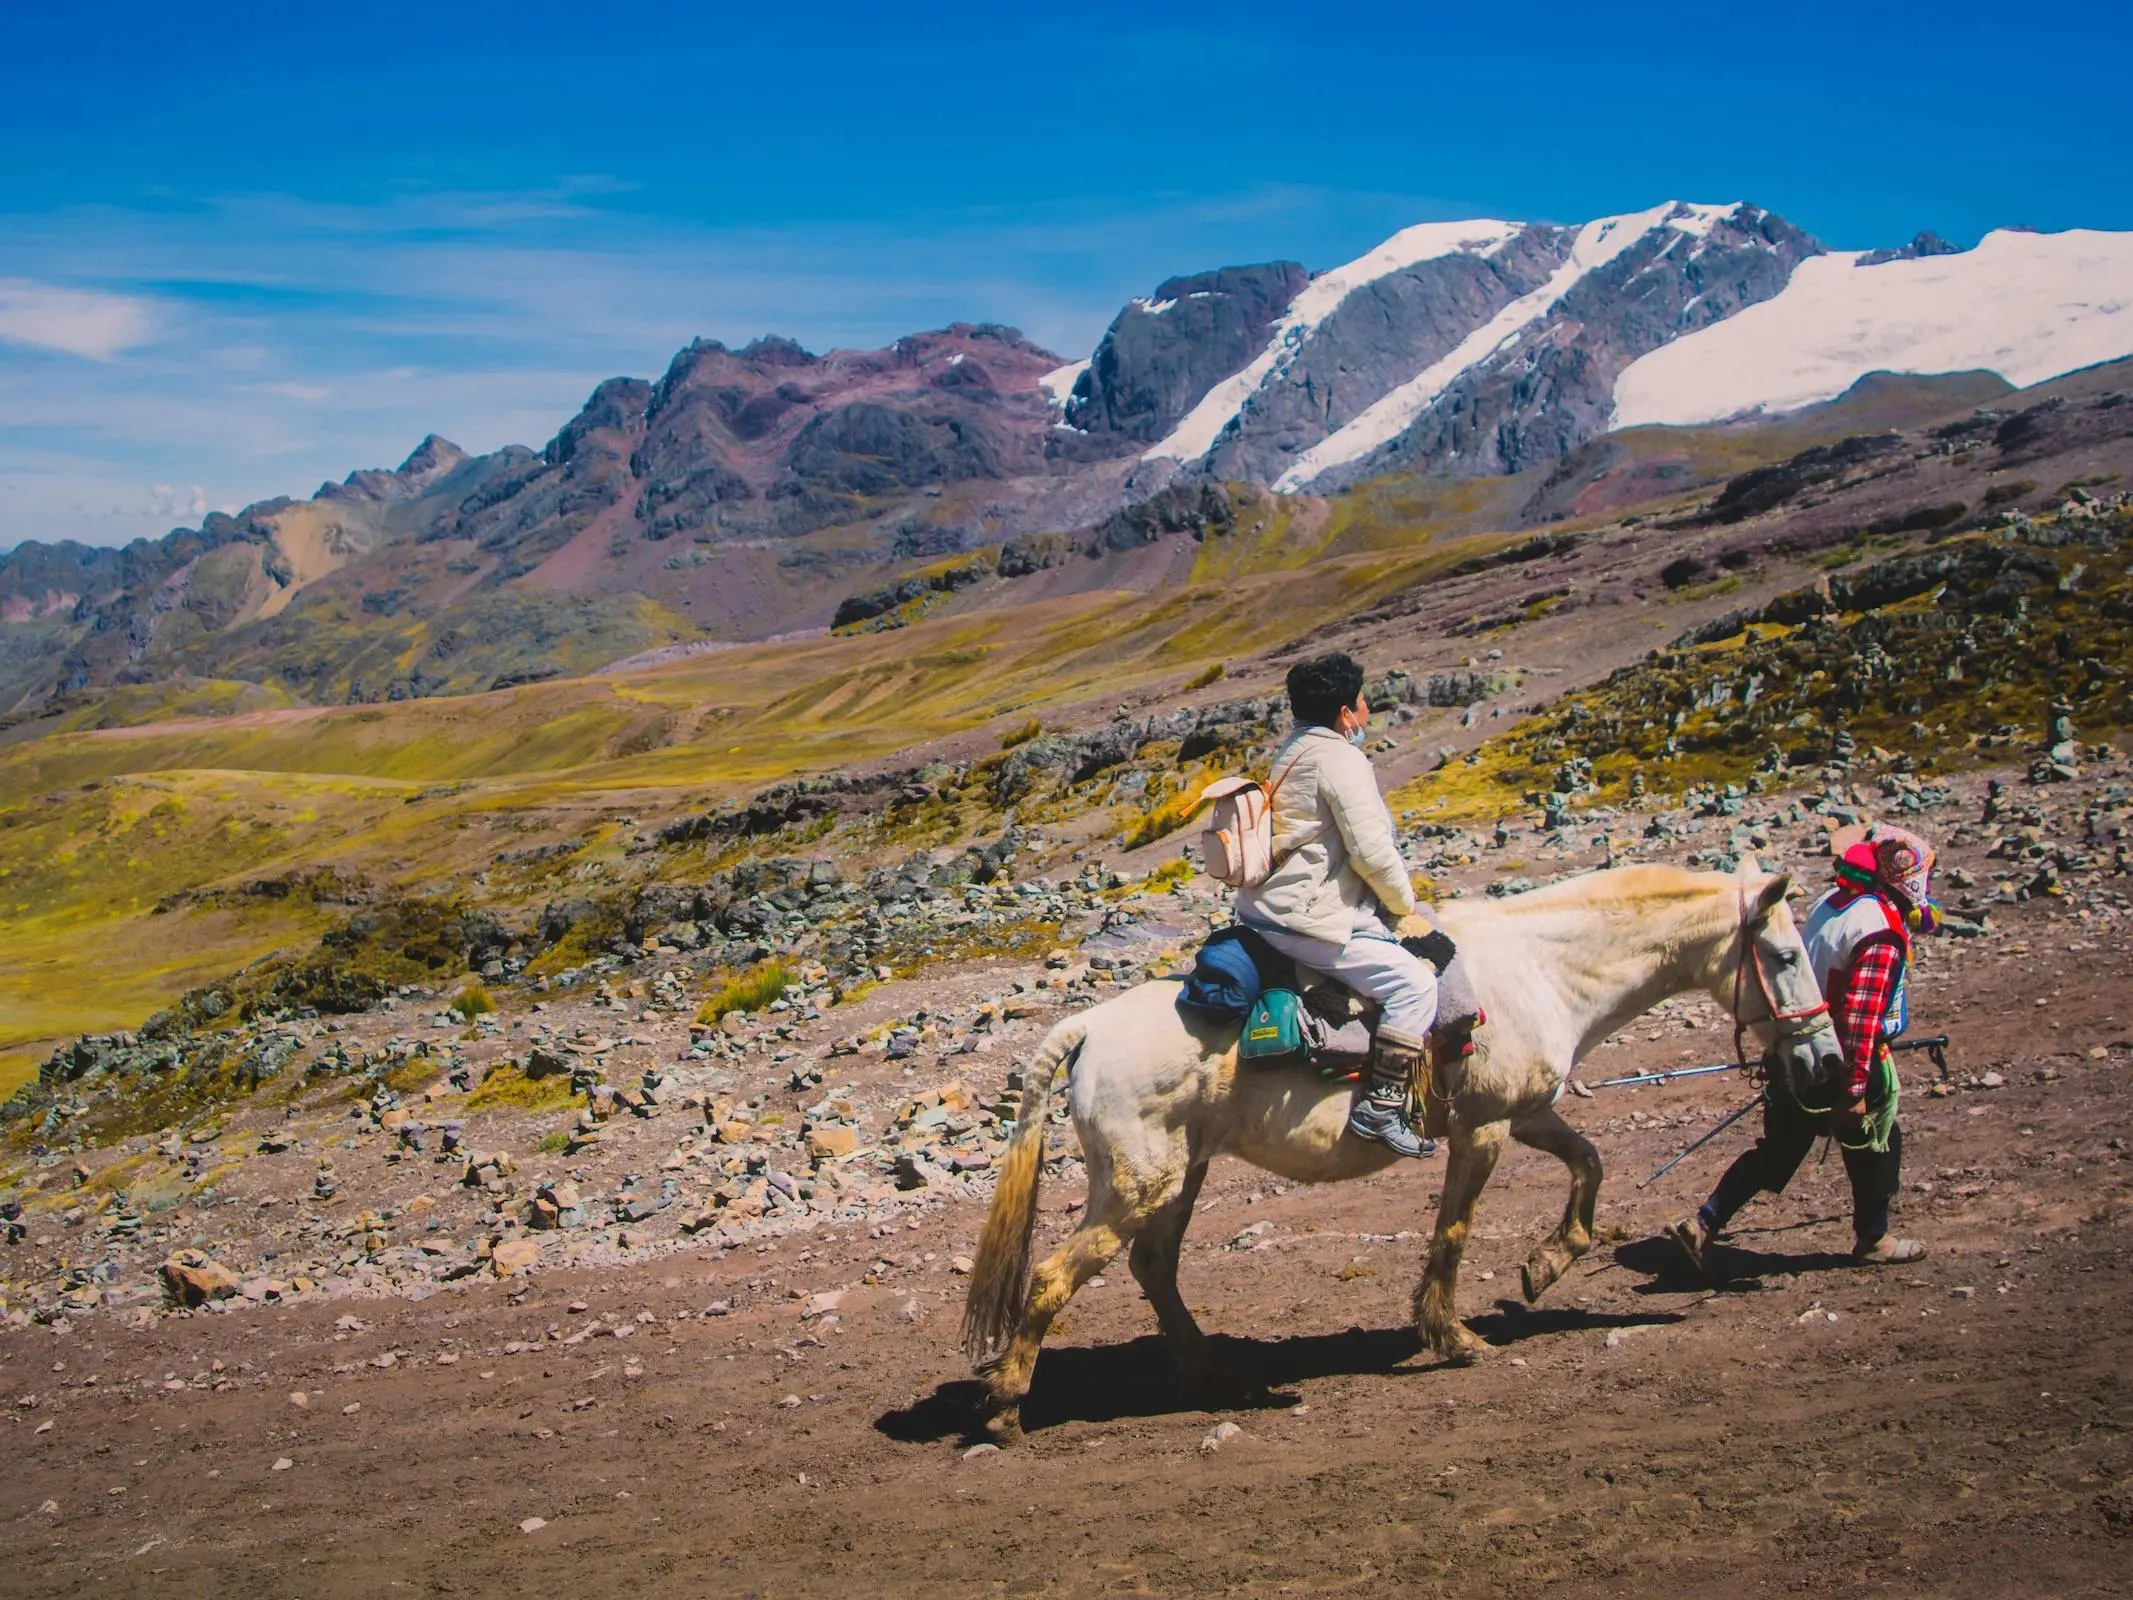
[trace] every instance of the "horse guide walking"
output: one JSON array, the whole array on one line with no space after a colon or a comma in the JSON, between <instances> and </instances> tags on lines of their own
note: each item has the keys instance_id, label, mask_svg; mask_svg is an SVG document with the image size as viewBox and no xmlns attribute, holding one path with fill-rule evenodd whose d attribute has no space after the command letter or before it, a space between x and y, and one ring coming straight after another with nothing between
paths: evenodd
<instances>
[{"instance_id":1,"label":"horse guide walking","mask_svg":"<svg viewBox=\"0 0 2133 1600\"><path fill-rule=\"evenodd\" d=\"M1904 982L1913 931L1936 931L1940 915L1929 894L1934 853L1928 841L1901 828L1874 823L1846 829L1831 837L1838 881L1809 911L1804 940L1846 1057L1844 1070L1824 1095L1802 1096L1795 1085L1776 1080L1765 1088L1763 1133L1754 1146L1737 1158L1696 1213L1671 1225L1666 1232L1700 1274L1709 1275L1711 1241L1755 1194L1782 1192L1818 1138L1827 1133L1840 1148L1853 1195L1854 1261L1866 1266L1918 1260L1926 1251L1918 1241L1890 1236L1890 1207L1900 1185L1902 1138L1897 1118L1899 1087L1889 1047L1909 1021Z\"/></svg>"},{"instance_id":2,"label":"horse guide walking","mask_svg":"<svg viewBox=\"0 0 2133 1600\"><path fill-rule=\"evenodd\" d=\"M1018 1120L975 1255L962 1338L986 1382L992 1431L1012 1437L1046 1330L1075 1292L1123 1248L1185 1379L1211 1400L1250 1391L1219 1364L1177 1289L1180 1243L1211 1159L1228 1153L1292 1181L1329 1182L1380 1172L1401 1158L1393 1148L1350 1135L1351 1090L1304 1067L1239 1071L1236 1027L1180 1013L1175 980L1155 980L1061 1022L1045 1036L1028 1068ZM1494 902L1446 905L1441 921L1471 965L1476 995L1490 1017L1488 1047L1470 1058L1448 1105L1449 1159L1434 1234L1412 1311L1428 1346L1450 1361L1474 1361L1488 1348L1456 1315L1457 1274L1478 1200L1508 1137L1559 1157L1571 1175L1562 1221L1524 1265L1525 1297L1535 1300L1590 1248L1602 1164L1593 1145L1559 1116L1554 1104L1577 1062L1610 1034L1670 996L1697 990L1713 997L1762 1045L1766 1067L1812 1094L1844 1064L1799 933L1784 902L1790 878L1750 868L1736 875L1639 865L1595 873ZM1087 1168L1088 1200L1076 1226L1058 1250L1031 1267L1050 1094L1061 1071Z\"/></svg>"}]
</instances>

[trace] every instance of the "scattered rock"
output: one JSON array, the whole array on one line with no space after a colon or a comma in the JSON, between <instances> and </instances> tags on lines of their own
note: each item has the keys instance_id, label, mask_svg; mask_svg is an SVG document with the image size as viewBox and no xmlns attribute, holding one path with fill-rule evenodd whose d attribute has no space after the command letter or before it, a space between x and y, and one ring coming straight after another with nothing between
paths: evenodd
<instances>
[{"instance_id":1,"label":"scattered rock","mask_svg":"<svg viewBox=\"0 0 2133 1600\"><path fill-rule=\"evenodd\" d=\"M167 1301L173 1306L191 1308L239 1294L242 1286L235 1274L197 1249L184 1249L162 1263L159 1272Z\"/></svg>"},{"instance_id":2,"label":"scattered rock","mask_svg":"<svg viewBox=\"0 0 2133 1600\"><path fill-rule=\"evenodd\" d=\"M806 1141L809 1156L818 1162L852 1155L858 1150L858 1132L854 1127L832 1124L809 1130Z\"/></svg>"},{"instance_id":3,"label":"scattered rock","mask_svg":"<svg viewBox=\"0 0 2133 1600\"><path fill-rule=\"evenodd\" d=\"M1225 1444L1242 1436L1244 1430L1232 1421L1226 1420L1217 1424L1203 1437L1199 1447L1201 1453L1210 1455L1219 1451Z\"/></svg>"},{"instance_id":4,"label":"scattered rock","mask_svg":"<svg viewBox=\"0 0 2133 1600\"><path fill-rule=\"evenodd\" d=\"M492 1271L499 1279L530 1271L537 1265L540 1252L539 1240L529 1238L501 1240L493 1247L490 1258Z\"/></svg>"}]
</instances>

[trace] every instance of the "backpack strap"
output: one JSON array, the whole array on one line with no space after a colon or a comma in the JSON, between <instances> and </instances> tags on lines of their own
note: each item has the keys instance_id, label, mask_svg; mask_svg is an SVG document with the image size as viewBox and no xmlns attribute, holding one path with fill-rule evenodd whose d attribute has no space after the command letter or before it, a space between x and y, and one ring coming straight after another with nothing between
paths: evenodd
<instances>
[{"instance_id":1,"label":"backpack strap","mask_svg":"<svg viewBox=\"0 0 2133 1600\"><path fill-rule=\"evenodd\" d=\"M1285 850L1270 849L1269 875L1278 870L1302 848L1318 836L1315 832L1294 842ZM1301 761L1303 752L1299 751L1267 789L1268 823L1271 837L1274 799L1283 783Z\"/></svg>"}]
</instances>

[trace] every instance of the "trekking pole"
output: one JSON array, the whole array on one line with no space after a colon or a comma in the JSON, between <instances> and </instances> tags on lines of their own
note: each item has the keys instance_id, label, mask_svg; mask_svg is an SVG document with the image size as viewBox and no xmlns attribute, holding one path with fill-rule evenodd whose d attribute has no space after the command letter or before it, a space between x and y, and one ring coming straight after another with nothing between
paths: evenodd
<instances>
[{"instance_id":1,"label":"trekking pole","mask_svg":"<svg viewBox=\"0 0 2133 1600\"><path fill-rule=\"evenodd\" d=\"M1736 1064L1720 1064L1629 1075L1585 1085L1592 1088L1641 1085L1736 1071L1740 1070Z\"/></svg>"},{"instance_id":2,"label":"trekking pole","mask_svg":"<svg viewBox=\"0 0 2133 1600\"><path fill-rule=\"evenodd\" d=\"M1892 1053L1923 1050L1927 1052L1942 1081L1946 1081L1951 1074L1947 1059L1947 1051L1951 1041L1949 1035L1944 1034L1892 1041L1889 1047Z\"/></svg>"},{"instance_id":3,"label":"trekking pole","mask_svg":"<svg viewBox=\"0 0 2133 1600\"><path fill-rule=\"evenodd\" d=\"M1638 1189L1646 1187L1671 1170L1689 1155L1706 1144L1761 1103L1764 1095L1759 1091L1757 1095L1732 1112L1707 1132L1685 1148L1639 1183Z\"/></svg>"}]
</instances>

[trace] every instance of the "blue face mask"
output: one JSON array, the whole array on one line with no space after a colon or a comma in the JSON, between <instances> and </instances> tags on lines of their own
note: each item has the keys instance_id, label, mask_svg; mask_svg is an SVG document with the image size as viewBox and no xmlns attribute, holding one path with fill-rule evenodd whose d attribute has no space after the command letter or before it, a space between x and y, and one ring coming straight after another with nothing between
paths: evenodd
<instances>
[{"instance_id":1,"label":"blue face mask","mask_svg":"<svg viewBox=\"0 0 2133 1600\"><path fill-rule=\"evenodd\" d=\"M1345 735L1347 742L1354 747L1361 748L1364 744L1366 736L1366 730L1361 727L1351 731Z\"/></svg>"}]
</instances>

